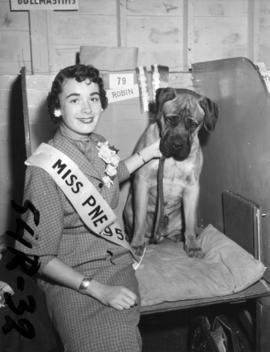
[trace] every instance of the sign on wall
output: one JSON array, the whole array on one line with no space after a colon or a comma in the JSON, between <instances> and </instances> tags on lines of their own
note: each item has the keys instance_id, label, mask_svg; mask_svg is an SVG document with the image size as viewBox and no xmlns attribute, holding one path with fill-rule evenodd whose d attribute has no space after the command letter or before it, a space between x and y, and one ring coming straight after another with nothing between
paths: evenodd
<instances>
[{"instance_id":1,"label":"sign on wall","mask_svg":"<svg viewBox=\"0 0 270 352\"><path fill-rule=\"evenodd\" d=\"M79 0L10 0L11 2L11 10L14 11L35 10L78 10L78 4Z\"/></svg>"},{"instance_id":2,"label":"sign on wall","mask_svg":"<svg viewBox=\"0 0 270 352\"><path fill-rule=\"evenodd\" d=\"M106 90L108 101L110 103L112 103L129 99L139 97L139 94L138 85L134 83L134 74L132 73L110 73L108 77L109 85L109 89Z\"/></svg>"}]
</instances>

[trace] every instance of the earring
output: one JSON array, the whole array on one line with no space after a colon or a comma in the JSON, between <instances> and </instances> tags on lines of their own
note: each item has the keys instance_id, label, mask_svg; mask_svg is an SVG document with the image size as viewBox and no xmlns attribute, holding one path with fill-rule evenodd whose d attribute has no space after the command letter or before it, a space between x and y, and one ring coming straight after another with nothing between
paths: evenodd
<instances>
[{"instance_id":1,"label":"earring","mask_svg":"<svg viewBox=\"0 0 270 352\"><path fill-rule=\"evenodd\" d=\"M58 118L62 115L60 109L55 109L54 112L54 116Z\"/></svg>"}]
</instances>

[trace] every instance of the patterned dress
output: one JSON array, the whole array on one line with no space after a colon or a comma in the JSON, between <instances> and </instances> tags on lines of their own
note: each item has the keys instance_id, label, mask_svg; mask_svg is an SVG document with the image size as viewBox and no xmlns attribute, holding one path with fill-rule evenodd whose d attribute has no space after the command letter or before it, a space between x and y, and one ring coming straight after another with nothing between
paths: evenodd
<instances>
[{"instance_id":1,"label":"patterned dress","mask_svg":"<svg viewBox=\"0 0 270 352\"><path fill-rule=\"evenodd\" d=\"M26 168L26 174L24 200L30 200L40 213L40 220L37 227L34 222L33 215L30 211L25 214L24 220L34 231L34 236L30 236L26 231L24 235L26 240L32 243L32 248L30 249L17 242L17 249L29 255L38 255L41 264L38 282L45 295L49 314L67 352L136 352L141 350L141 338L138 330L139 314L139 306L120 311L104 305L97 300L89 296L81 294L76 291L51 282L42 276L42 269L52 258L56 257L76 270L104 284L125 286L139 296L137 282L132 264L132 258L128 251L92 233L83 223L74 209L61 190L47 173L40 168L31 166ZM98 157L97 142L104 141L103 137L93 133L90 137L83 140L76 140L67 135L65 131L60 129L49 143L64 153L74 161L94 185L116 213L119 201L119 183L130 176L124 163L120 162L118 168L118 174L114 181L113 185L109 188L102 183L105 167L104 161Z\"/></svg>"}]
</instances>

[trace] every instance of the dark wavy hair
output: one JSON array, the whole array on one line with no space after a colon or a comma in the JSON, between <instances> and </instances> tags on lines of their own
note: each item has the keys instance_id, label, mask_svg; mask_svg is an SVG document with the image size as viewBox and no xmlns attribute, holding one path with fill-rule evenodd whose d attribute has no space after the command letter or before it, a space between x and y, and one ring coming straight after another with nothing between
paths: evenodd
<instances>
[{"instance_id":1,"label":"dark wavy hair","mask_svg":"<svg viewBox=\"0 0 270 352\"><path fill-rule=\"evenodd\" d=\"M57 117L54 114L55 109L60 109L59 95L62 91L62 86L65 79L74 78L79 82L81 82L89 78L91 82L98 84L99 88L101 103L102 108L105 109L107 107L108 103L104 86L103 80L100 75L99 70L94 67L95 66L80 64L69 66L59 71L54 80L51 87L51 90L48 95L47 99L47 103L49 115L53 122L59 124L63 116Z\"/></svg>"}]
</instances>

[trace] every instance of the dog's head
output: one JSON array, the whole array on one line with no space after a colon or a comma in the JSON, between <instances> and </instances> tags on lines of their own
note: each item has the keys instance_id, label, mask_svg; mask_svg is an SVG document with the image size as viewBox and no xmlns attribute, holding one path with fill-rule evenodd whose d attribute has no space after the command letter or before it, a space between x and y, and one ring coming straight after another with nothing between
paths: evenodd
<instances>
[{"instance_id":1,"label":"dog's head","mask_svg":"<svg viewBox=\"0 0 270 352\"><path fill-rule=\"evenodd\" d=\"M218 109L216 104L208 98L188 89L176 89L168 87L169 88L159 88L156 93L155 112L156 121L159 127L161 140L160 147L162 154L166 157L173 157L176 161L181 161L187 158L190 152L192 143L194 138L203 126L208 132L214 130L218 115Z\"/></svg>"}]
</instances>

